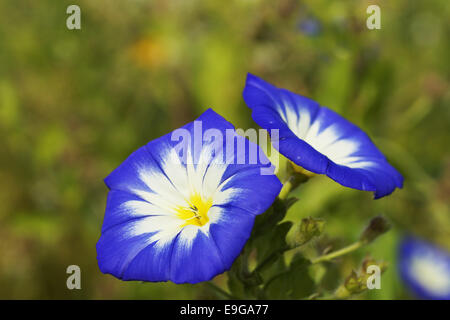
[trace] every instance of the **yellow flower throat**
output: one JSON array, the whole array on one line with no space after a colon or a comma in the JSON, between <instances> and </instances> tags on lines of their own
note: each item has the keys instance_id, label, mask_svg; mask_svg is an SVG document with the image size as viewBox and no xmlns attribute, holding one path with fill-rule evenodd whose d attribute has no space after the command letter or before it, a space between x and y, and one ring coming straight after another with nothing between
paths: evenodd
<instances>
[{"instance_id":1,"label":"yellow flower throat","mask_svg":"<svg viewBox=\"0 0 450 320\"><path fill-rule=\"evenodd\" d=\"M177 216L181 219L185 220L185 223L181 226L183 227L187 225L191 225L202 226L206 224L209 220L208 216L207 214L212 205L212 199L204 200L202 198L199 194L195 193L190 197L189 201L189 207L179 207L175 210L177 210Z\"/></svg>"}]
</instances>

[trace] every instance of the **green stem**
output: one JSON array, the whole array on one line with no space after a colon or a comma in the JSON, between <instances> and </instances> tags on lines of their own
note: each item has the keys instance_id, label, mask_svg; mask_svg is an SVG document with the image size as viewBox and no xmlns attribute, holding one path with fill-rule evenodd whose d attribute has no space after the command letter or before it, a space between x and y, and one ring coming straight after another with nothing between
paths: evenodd
<instances>
[{"instance_id":1,"label":"green stem","mask_svg":"<svg viewBox=\"0 0 450 320\"><path fill-rule=\"evenodd\" d=\"M278 196L280 198L278 199L284 200L293 188L293 180L291 176L286 183L283 186Z\"/></svg>"},{"instance_id":2,"label":"green stem","mask_svg":"<svg viewBox=\"0 0 450 320\"><path fill-rule=\"evenodd\" d=\"M305 182L309 179L309 177L303 174L299 173L294 173L294 174L290 176L284 184L278 196L279 199L284 200L286 199L289 193L301 184Z\"/></svg>"},{"instance_id":3,"label":"green stem","mask_svg":"<svg viewBox=\"0 0 450 320\"><path fill-rule=\"evenodd\" d=\"M356 250L362 247L365 243L361 241L358 241L348 246L341 249L325 255L323 255L317 258L312 260L312 264L314 264L322 262L331 260L335 258L346 254Z\"/></svg>"}]
</instances>

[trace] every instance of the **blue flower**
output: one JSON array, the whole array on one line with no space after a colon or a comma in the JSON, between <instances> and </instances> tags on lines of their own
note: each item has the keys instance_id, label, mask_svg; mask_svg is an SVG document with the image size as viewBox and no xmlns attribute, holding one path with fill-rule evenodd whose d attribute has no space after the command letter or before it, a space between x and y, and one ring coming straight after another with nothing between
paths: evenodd
<instances>
[{"instance_id":1,"label":"blue flower","mask_svg":"<svg viewBox=\"0 0 450 320\"><path fill-rule=\"evenodd\" d=\"M415 295L425 299L450 300L450 254L444 250L421 240L409 237L403 240L399 248L399 271L402 278Z\"/></svg>"},{"instance_id":2,"label":"blue flower","mask_svg":"<svg viewBox=\"0 0 450 320\"><path fill-rule=\"evenodd\" d=\"M321 32L321 26L320 21L313 17L310 17L303 19L298 22L298 29L306 35L309 36L316 36L320 34Z\"/></svg>"},{"instance_id":3,"label":"blue flower","mask_svg":"<svg viewBox=\"0 0 450 320\"><path fill-rule=\"evenodd\" d=\"M267 158L260 152L257 161L250 161L252 155L247 154L253 150L261 151L256 145L236 134L233 126L212 110L207 110L196 121L148 143L133 153L104 180L110 190L108 196L101 236L97 244L97 257L100 270L123 280L162 281L170 280L176 283L195 283L208 280L228 269L239 254L250 235L255 216L262 213L271 205L281 188L281 184L273 173L273 168Z\"/></svg>"},{"instance_id":4,"label":"blue flower","mask_svg":"<svg viewBox=\"0 0 450 320\"><path fill-rule=\"evenodd\" d=\"M316 174L324 174L344 186L367 191L373 191L377 199L393 192L396 187L401 189L403 182L403 177L390 164L365 133L359 128L328 108L320 106L317 102L284 89L278 88L253 75L248 74L243 96L246 103L252 110L252 116L256 123L270 132L275 129L279 129L279 140L274 145L281 153L297 165Z\"/></svg>"}]
</instances>

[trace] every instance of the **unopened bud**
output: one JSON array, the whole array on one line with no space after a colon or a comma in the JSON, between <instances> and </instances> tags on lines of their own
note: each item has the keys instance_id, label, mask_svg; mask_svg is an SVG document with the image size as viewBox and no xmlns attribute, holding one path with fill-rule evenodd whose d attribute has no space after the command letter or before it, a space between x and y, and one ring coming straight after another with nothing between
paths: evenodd
<instances>
[{"instance_id":1,"label":"unopened bud","mask_svg":"<svg viewBox=\"0 0 450 320\"><path fill-rule=\"evenodd\" d=\"M325 223L325 220L318 218L308 217L310 218L303 218L299 226L295 235L295 244L298 246L305 244L313 238L319 236L323 231Z\"/></svg>"},{"instance_id":2,"label":"unopened bud","mask_svg":"<svg viewBox=\"0 0 450 320\"><path fill-rule=\"evenodd\" d=\"M361 280L362 280L354 270L352 270L352 272L345 280L344 286L348 291L351 294L359 293L361 292L365 289L364 285Z\"/></svg>"},{"instance_id":3,"label":"unopened bud","mask_svg":"<svg viewBox=\"0 0 450 320\"><path fill-rule=\"evenodd\" d=\"M364 242L369 243L376 239L379 236L385 233L390 229L390 225L387 220L383 217L381 216L377 216L371 220L369 224L361 235L360 240Z\"/></svg>"},{"instance_id":4,"label":"unopened bud","mask_svg":"<svg viewBox=\"0 0 450 320\"><path fill-rule=\"evenodd\" d=\"M388 265L384 262L380 262L368 257L363 261L360 272L357 273L355 270L352 270L351 274L345 279L344 284L337 289L335 294L337 298L347 298L352 295L361 293L368 289L368 282L373 275L369 268L369 267L374 266L378 267L382 274L386 269Z\"/></svg>"}]
</instances>

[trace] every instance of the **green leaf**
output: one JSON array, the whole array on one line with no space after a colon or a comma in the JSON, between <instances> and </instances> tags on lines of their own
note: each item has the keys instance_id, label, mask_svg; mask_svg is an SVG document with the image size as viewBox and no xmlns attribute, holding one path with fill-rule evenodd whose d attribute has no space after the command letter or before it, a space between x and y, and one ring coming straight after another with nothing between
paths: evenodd
<instances>
[{"instance_id":1,"label":"green leaf","mask_svg":"<svg viewBox=\"0 0 450 320\"><path fill-rule=\"evenodd\" d=\"M264 272L270 268L274 263L282 258L284 253L288 248L286 241L286 236L292 226L292 222L284 222L277 225L270 230L266 230L266 235L255 240L254 245L256 249L257 255L257 265L256 270L259 272ZM278 269L284 265L277 265Z\"/></svg>"},{"instance_id":2,"label":"green leaf","mask_svg":"<svg viewBox=\"0 0 450 320\"><path fill-rule=\"evenodd\" d=\"M242 255L236 259L231 268L228 272L228 280L227 284L230 291L232 295L238 298L244 298L246 294L245 293L245 288L243 283L240 279L239 273L241 272L242 266Z\"/></svg>"},{"instance_id":3,"label":"green leaf","mask_svg":"<svg viewBox=\"0 0 450 320\"><path fill-rule=\"evenodd\" d=\"M284 219L288 208L296 201L295 198L291 198L285 201L278 199L277 198L269 209L264 213L256 217L251 239L262 236L266 237L267 232L273 229L274 225L275 225Z\"/></svg>"},{"instance_id":4,"label":"green leaf","mask_svg":"<svg viewBox=\"0 0 450 320\"><path fill-rule=\"evenodd\" d=\"M292 260L288 270L277 275L268 281L264 288L265 296L269 299L301 299L310 296L314 291L315 287L314 282L309 273L310 261L302 256L301 254L297 253Z\"/></svg>"}]
</instances>

